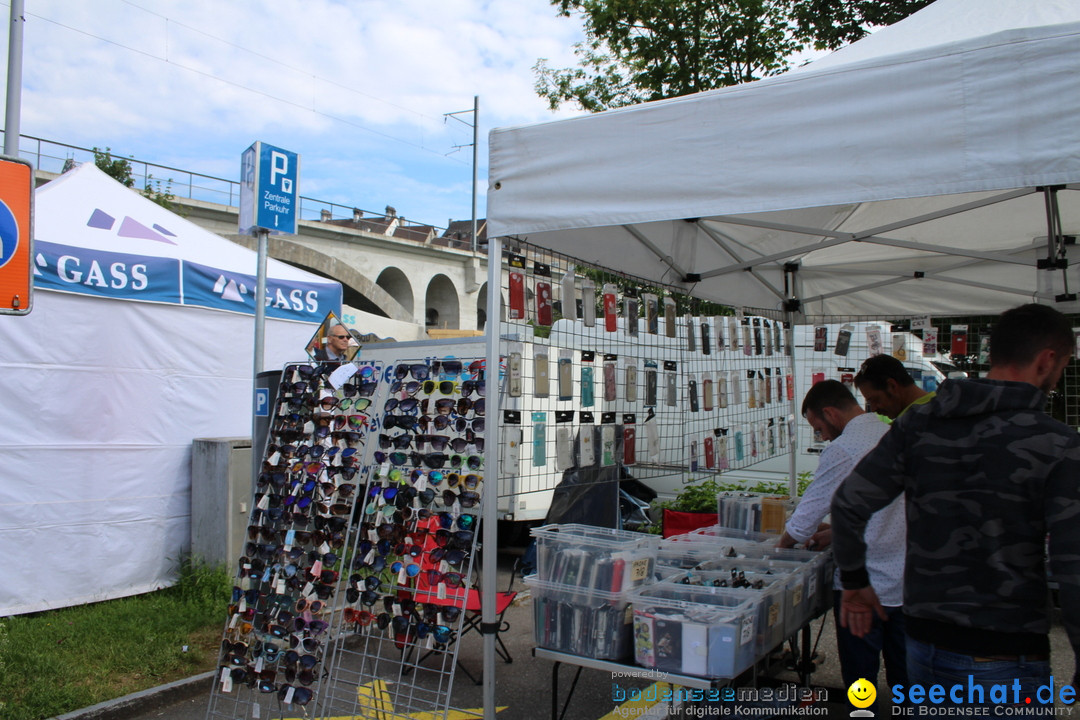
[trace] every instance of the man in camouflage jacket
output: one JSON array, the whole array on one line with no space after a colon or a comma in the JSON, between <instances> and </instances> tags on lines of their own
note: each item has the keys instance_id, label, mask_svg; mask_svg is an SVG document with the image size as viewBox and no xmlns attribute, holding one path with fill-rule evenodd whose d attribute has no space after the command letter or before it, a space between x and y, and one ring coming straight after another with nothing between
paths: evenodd
<instances>
[{"instance_id":1,"label":"man in camouflage jacket","mask_svg":"<svg viewBox=\"0 0 1080 720\"><path fill-rule=\"evenodd\" d=\"M1050 570L1058 586L1064 620L1075 655L1080 647L1080 435L1042 410L1073 352L1071 325L1063 315L1045 306L1027 305L1004 312L991 335L991 370L985 379L949 380L942 384L934 401L907 411L839 487L832 501L833 545L843 587L841 622L859 636L869 628L872 613L883 614L866 572L863 533L871 514L906 492L907 543L904 597L910 683L966 688L945 701L991 702L985 692L968 689L968 682L987 690L1018 677L1027 693L1049 680L1049 611L1044 549L1049 535ZM1024 698L1009 692L1008 702L1024 703Z\"/></svg>"}]
</instances>

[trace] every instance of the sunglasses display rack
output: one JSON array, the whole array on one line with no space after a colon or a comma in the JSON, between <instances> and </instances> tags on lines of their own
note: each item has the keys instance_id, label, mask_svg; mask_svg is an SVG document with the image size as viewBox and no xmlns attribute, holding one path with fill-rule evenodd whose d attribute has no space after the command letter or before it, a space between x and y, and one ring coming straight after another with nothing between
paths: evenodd
<instances>
[{"instance_id":1,"label":"sunglasses display rack","mask_svg":"<svg viewBox=\"0 0 1080 720\"><path fill-rule=\"evenodd\" d=\"M501 327L500 355L507 357L500 411L500 509L515 507L515 498L550 492L560 481L576 473L579 483L606 482L628 475L673 494L687 483L789 454L794 446L794 378L789 330L778 312L722 307L696 301L682 288L663 286L606 270L517 241L504 256L508 313Z\"/></svg>"},{"instance_id":2,"label":"sunglasses display rack","mask_svg":"<svg viewBox=\"0 0 1080 720\"><path fill-rule=\"evenodd\" d=\"M350 545L348 575L335 615L334 646L319 712L326 717L415 717L415 713L442 713L448 709L467 594L474 591L470 582L484 488L483 466L486 408L483 360L444 359L432 361L403 360L388 365L383 377L384 392L371 410L369 428L369 482L357 506L358 527Z\"/></svg>"},{"instance_id":3,"label":"sunglasses display rack","mask_svg":"<svg viewBox=\"0 0 1080 720\"><path fill-rule=\"evenodd\" d=\"M355 499L366 478L363 462L370 423L369 409L377 394L382 367L368 362L332 375L336 366L295 364L284 367L252 503L247 543L241 556L224 634L218 673L207 714L208 718L270 717L287 709L305 713L317 703L326 668L336 594L348 559L345 554Z\"/></svg>"}]
</instances>

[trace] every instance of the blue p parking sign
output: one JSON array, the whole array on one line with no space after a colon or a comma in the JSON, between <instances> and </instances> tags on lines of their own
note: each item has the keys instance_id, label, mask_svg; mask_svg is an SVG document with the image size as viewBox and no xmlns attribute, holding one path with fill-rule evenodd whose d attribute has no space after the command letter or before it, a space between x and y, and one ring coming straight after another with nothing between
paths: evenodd
<instances>
[{"instance_id":1,"label":"blue p parking sign","mask_svg":"<svg viewBox=\"0 0 1080 720\"><path fill-rule=\"evenodd\" d=\"M269 388L256 388L254 402L254 415L257 417L269 417L269 413L270 395Z\"/></svg>"}]
</instances>

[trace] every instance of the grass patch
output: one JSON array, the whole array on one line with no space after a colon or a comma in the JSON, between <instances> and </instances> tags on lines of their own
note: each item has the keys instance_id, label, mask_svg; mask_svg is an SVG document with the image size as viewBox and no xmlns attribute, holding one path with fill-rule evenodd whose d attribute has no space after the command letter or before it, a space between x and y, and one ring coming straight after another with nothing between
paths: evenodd
<instances>
[{"instance_id":1,"label":"grass patch","mask_svg":"<svg viewBox=\"0 0 1080 720\"><path fill-rule=\"evenodd\" d=\"M143 595L63 609L0 619L0 717L12 720L40 720L213 669L216 664L232 580L225 570L186 560L181 565L179 580L172 587Z\"/></svg>"}]
</instances>

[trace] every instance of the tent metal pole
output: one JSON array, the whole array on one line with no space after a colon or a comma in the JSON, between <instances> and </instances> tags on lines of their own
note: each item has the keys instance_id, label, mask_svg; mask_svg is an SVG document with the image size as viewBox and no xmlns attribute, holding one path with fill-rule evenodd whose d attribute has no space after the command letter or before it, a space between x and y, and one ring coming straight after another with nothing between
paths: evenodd
<instances>
[{"instance_id":1,"label":"tent metal pole","mask_svg":"<svg viewBox=\"0 0 1080 720\"><path fill-rule=\"evenodd\" d=\"M789 472L788 493L790 498L796 498L798 485L797 474L798 432L797 433L798 404L800 400L793 391L791 395L790 408L790 413L796 420L794 427L790 428L789 437L790 450L789 457ZM788 359L788 366L791 370L793 379L796 371L795 362L795 350L793 345L795 334L795 314L789 310L785 312L785 320L786 346L789 352Z\"/></svg>"},{"instance_id":2,"label":"tent metal pole","mask_svg":"<svg viewBox=\"0 0 1080 720\"><path fill-rule=\"evenodd\" d=\"M488 441L485 446L484 495L482 517L482 546L484 555L481 596L481 624L483 639L483 710L485 720L495 720L496 707L495 703L496 619L495 608L497 573L497 537L499 474L499 454L501 446L500 381L500 365L502 248L501 237L488 237L487 319L485 324L486 344L486 368L485 377L487 404L491 406L495 421L489 425L494 431L494 442Z\"/></svg>"}]
</instances>

